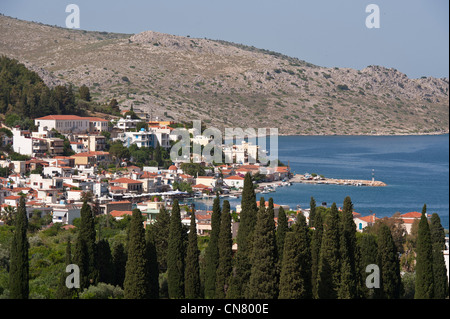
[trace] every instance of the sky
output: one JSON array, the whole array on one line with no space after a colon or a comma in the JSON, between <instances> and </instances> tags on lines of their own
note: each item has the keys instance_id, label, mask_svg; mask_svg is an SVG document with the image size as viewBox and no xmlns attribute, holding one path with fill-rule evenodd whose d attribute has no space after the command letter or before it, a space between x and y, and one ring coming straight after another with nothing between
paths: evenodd
<instances>
[{"instance_id":1,"label":"sky","mask_svg":"<svg viewBox=\"0 0 450 319\"><path fill-rule=\"evenodd\" d=\"M362 69L370 65L379 65L399 70L411 78L418 78L422 76L449 77L449 0L441 0L286 0L134 0L118 1L96 0L0 0L0 13L9 16L25 20L66 27L66 5L75 4L80 8L80 29L92 31L103 31L125 33L137 33L149 30L177 35L230 41L282 53L320 66ZM379 7L380 28L367 28L366 19L372 12L366 13L366 6L374 3Z\"/></svg>"}]
</instances>

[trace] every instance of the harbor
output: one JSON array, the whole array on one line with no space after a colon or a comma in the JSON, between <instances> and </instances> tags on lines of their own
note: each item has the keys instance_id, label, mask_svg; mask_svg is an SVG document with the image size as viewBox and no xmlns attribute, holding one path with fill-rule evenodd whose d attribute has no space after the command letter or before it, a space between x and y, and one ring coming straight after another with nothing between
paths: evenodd
<instances>
[{"instance_id":1,"label":"harbor","mask_svg":"<svg viewBox=\"0 0 450 319\"><path fill-rule=\"evenodd\" d=\"M388 185L381 181L376 181L375 179L369 180L344 179L340 179L320 177L310 177L306 175L296 174L290 180L291 183L317 184L335 185L356 186L381 187L384 187Z\"/></svg>"}]
</instances>

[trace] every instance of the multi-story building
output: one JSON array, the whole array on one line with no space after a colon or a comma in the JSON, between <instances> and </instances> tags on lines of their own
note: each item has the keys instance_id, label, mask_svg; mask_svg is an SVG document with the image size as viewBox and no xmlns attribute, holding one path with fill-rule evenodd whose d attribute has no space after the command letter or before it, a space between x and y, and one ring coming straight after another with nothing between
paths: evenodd
<instances>
[{"instance_id":1,"label":"multi-story building","mask_svg":"<svg viewBox=\"0 0 450 319\"><path fill-rule=\"evenodd\" d=\"M59 132L64 134L73 133L99 133L110 130L108 120L96 117L82 117L74 115L50 115L43 117L35 119L35 124L40 130L50 130L54 129Z\"/></svg>"}]
</instances>

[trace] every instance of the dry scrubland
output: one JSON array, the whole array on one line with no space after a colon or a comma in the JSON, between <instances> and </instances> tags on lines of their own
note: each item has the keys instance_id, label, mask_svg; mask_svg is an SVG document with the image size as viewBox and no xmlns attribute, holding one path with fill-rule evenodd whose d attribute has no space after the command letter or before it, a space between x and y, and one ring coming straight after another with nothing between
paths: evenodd
<instances>
[{"instance_id":1,"label":"dry scrubland","mask_svg":"<svg viewBox=\"0 0 450 319\"><path fill-rule=\"evenodd\" d=\"M94 100L103 103L115 97L124 108L135 107L149 110L153 116L180 121L191 121L198 118L208 125L219 127L278 127L280 134L303 134L307 135L328 134L432 134L448 132L449 122L449 79L425 78L411 79L399 71L378 66L370 66L361 70L321 67L276 53L228 42L169 35L150 31L134 35L72 30L0 16L0 53L17 59L36 72L50 85L72 83L76 88L84 84L90 87Z\"/></svg>"}]
</instances>

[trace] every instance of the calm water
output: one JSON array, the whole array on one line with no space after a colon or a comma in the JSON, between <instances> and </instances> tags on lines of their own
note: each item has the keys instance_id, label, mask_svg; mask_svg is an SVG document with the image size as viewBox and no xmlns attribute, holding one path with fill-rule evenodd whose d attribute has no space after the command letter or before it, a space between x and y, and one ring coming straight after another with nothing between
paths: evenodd
<instances>
[{"instance_id":1,"label":"calm water","mask_svg":"<svg viewBox=\"0 0 450 319\"><path fill-rule=\"evenodd\" d=\"M372 170L375 169L375 179L385 182L388 187L370 187L294 184L289 187L279 187L276 192L259 195L267 198L272 197L275 203L289 205L293 210L299 205L304 208L308 208L311 195L315 198L319 205L323 202L327 202L329 207L335 201L341 208L345 196L351 196L355 211L365 215L375 213L377 217L392 216L395 212L406 213L412 211L421 211L423 204L427 203L428 213L438 213L445 228L449 229L449 134L440 136L396 136L382 137L348 136L317 137L289 136L279 137L279 157L282 162L290 165L293 172L303 174L307 172L320 174L332 178L365 179L369 181L372 177ZM199 201L195 203L198 209L212 208L212 201ZM231 199L230 203L232 207L240 203L240 199Z\"/></svg>"}]
</instances>

